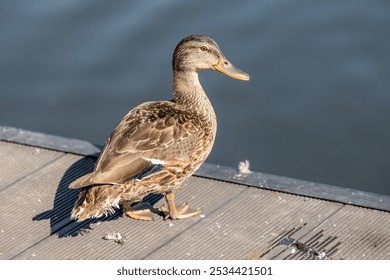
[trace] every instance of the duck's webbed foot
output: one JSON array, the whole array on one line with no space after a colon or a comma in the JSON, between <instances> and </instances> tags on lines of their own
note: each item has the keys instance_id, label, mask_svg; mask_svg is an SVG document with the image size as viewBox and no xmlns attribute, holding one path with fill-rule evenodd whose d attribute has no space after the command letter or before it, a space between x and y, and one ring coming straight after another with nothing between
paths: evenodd
<instances>
[{"instance_id":1,"label":"duck's webbed foot","mask_svg":"<svg viewBox=\"0 0 390 280\"><path fill-rule=\"evenodd\" d=\"M199 208L195 210L190 209L187 203L182 204L178 207L176 207L174 200L174 192L170 192L165 195L165 197L168 206L163 205L160 207L160 211L165 215L164 219L168 219L169 218L173 220L182 219L193 217L201 213L203 209Z\"/></svg>"},{"instance_id":2,"label":"duck's webbed foot","mask_svg":"<svg viewBox=\"0 0 390 280\"><path fill-rule=\"evenodd\" d=\"M146 202L140 202L132 206L131 204L133 203L126 201L122 203L123 207L123 213L127 216L134 219L146 221L150 221L154 220L154 214L159 212L159 210L153 207L150 203Z\"/></svg>"}]
</instances>

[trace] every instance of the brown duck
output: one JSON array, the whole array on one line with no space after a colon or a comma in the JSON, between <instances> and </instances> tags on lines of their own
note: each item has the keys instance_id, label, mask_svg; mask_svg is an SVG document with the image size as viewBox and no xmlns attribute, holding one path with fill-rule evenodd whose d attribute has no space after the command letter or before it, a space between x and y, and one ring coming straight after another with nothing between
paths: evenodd
<instances>
[{"instance_id":1,"label":"brown duck","mask_svg":"<svg viewBox=\"0 0 390 280\"><path fill-rule=\"evenodd\" d=\"M122 203L125 214L132 218L143 220L153 220L153 213L160 213L171 219L181 219L194 216L201 213L201 209L191 210L186 203L176 208L174 197L174 191L180 188L181 183L193 174L205 160L211 151L216 134L217 124L214 110L199 81L197 73L201 70L210 69L219 71L233 78L241 80L249 80L249 75L233 66L225 57L214 40L202 35L190 35L182 40L177 46L173 55L173 100L169 101L147 102L136 107L127 114L112 133L105 145L92 172L77 179L70 184L69 188L82 188L72 213L72 218L79 221L112 213ZM141 201L147 194L156 193L164 194L167 205L156 209L147 203L132 204Z\"/></svg>"}]
</instances>

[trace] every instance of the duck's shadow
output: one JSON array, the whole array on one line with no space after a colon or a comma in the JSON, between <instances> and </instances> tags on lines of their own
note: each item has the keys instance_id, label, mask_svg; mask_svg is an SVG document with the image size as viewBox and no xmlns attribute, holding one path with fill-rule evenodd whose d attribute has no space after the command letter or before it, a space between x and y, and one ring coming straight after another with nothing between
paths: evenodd
<instances>
[{"instance_id":1,"label":"duck's shadow","mask_svg":"<svg viewBox=\"0 0 390 280\"><path fill-rule=\"evenodd\" d=\"M122 216L122 210L118 209L114 214L106 217L104 216L100 218L90 219L83 222L79 223L71 219L71 212L78 196L80 189L69 189L68 186L75 179L92 171L96 160L96 155L89 156L86 156L72 164L66 171L62 177L57 187L56 193L54 198L53 209L45 211L36 215L31 219L34 221L38 221L50 219L50 235L57 234L59 238L71 236L75 237L88 231L91 229L91 225L95 223L116 220ZM153 205L162 198L162 195L153 194L145 197L143 201L147 201Z\"/></svg>"}]
</instances>

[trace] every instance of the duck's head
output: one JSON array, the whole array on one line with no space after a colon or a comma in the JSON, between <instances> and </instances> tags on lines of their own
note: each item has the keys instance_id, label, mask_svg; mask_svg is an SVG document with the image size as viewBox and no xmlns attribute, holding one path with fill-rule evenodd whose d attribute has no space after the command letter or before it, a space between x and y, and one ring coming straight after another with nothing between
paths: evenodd
<instances>
[{"instance_id":1,"label":"duck's head","mask_svg":"<svg viewBox=\"0 0 390 280\"><path fill-rule=\"evenodd\" d=\"M173 56L173 71L195 71L197 72L201 70L210 69L218 71L227 75L235 79L244 80L249 80L250 76L230 63L226 57L223 54L216 42L207 36L199 35L191 35L184 38L176 47Z\"/></svg>"}]
</instances>

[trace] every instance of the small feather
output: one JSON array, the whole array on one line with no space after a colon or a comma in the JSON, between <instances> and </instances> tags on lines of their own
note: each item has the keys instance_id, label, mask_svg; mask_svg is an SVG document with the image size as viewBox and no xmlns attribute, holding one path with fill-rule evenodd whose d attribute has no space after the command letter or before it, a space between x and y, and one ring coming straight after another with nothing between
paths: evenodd
<instances>
[{"instance_id":1,"label":"small feather","mask_svg":"<svg viewBox=\"0 0 390 280\"><path fill-rule=\"evenodd\" d=\"M249 169L250 165L250 164L249 160L247 160L239 162L238 168L239 174L249 174L253 172Z\"/></svg>"}]
</instances>

